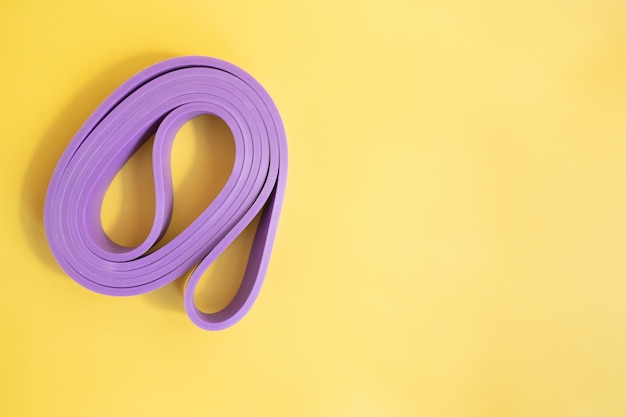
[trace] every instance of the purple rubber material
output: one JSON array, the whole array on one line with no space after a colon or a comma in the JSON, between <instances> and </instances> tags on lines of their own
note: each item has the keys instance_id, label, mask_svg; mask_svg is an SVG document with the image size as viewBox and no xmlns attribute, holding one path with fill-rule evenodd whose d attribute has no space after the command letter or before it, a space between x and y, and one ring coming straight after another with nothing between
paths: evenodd
<instances>
[{"instance_id":1,"label":"purple rubber material","mask_svg":"<svg viewBox=\"0 0 626 417\"><path fill-rule=\"evenodd\" d=\"M166 285L195 267L185 287L183 305L193 323L206 330L220 330L233 325L247 313L257 297L266 273L284 196L287 171L287 145L283 125L277 109L269 95L257 81L243 70L229 63L209 57L190 56L170 59L145 69L124 83L106 99L86 121L71 141L61 157L52 176L46 196L44 215L45 230L52 253L65 272L82 286L99 293L118 296L143 294ZM233 134L236 152L232 173L216 198L184 231L156 251L151 249L167 230L173 209L173 194L170 163L172 143L179 128L192 118L204 114L218 116L226 122ZM120 246L107 237L99 217L105 193L115 176L131 157L154 133L153 168L156 206L153 225L145 241L136 247ZM262 210L243 280L233 300L223 310L210 314L199 311L194 302L194 295L199 279L209 266Z\"/></svg>"}]
</instances>

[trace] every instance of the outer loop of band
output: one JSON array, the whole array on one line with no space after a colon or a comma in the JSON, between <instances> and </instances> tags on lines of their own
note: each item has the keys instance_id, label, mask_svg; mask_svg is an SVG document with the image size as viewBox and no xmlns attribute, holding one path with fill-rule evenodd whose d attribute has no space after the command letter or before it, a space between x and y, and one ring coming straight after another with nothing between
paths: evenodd
<instances>
[{"instance_id":1,"label":"outer loop of band","mask_svg":"<svg viewBox=\"0 0 626 417\"><path fill-rule=\"evenodd\" d=\"M199 327L210 330L221 330L239 321L252 306L260 290L267 268L285 191L287 168L287 145L281 118L271 98L258 82L240 68L218 59L197 56L170 59L150 67L131 78L110 95L87 120L68 145L52 176L45 201L44 224L49 245L58 263L71 278L88 289L107 295L134 295L148 292L168 284L189 270L195 268L185 288L184 303L188 316ZM180 234L158 249L150 251L166 231L172 214L173 202L170 162L172 143L178 130L188 120L203 114L215 115L224 120L234 135L236 154L232 173L216 199ZM110 240L102 228L100 210L107 189L120 169L152 134L156 134L153 149L153 168L156 205L153 225L144 242L133 248L123 247ZM194 303L194 293L202 275L223 250L262 212L242 283L233 300L220 312L209 314L200 311Z\"/></svg>"}]
</instances>

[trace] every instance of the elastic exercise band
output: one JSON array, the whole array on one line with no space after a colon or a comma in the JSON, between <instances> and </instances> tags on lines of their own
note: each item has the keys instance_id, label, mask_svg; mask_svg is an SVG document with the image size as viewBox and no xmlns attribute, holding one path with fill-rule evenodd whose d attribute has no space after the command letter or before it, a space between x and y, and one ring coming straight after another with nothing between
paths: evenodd
<instances>
[{"instance_id":1,"label":"elastic exercise band","mask_svg":"<svg viewBox=\"0 0 626 417\"><path fill-rule=\"evenodd\" d=\"M182 57L168 60L150 67L131 78L109 96L87 120L69 144L54 171L46 196L44 222L49 245L57 261L68 275L84 287L102 294L124 296L141 294L163 287L194 267L185 289L184 304L188 315L196 325L209 330L224 329L241 319L251 307L259 292L266 272L284 195L287 170L287 151L285 134L279 114L271 98L258 82L240 68L223 61L206 57ZM173 206L173 194L170 161L173 139L184 123L199 115L214 115L224 120L233 134L236 152L232 173L218 196L191 225L160 249L149 251L164 234L169 224ZM116 175L131 157L154 133L153 168L156 205L153 225L145 241L135 247L124 247L113 242L103 230L100 213L105 193ZM194 302L194 293L199 280L209 266L262 210L261 216L242 283L233 300L221 311L209 314L199 311Z\"/></svg>"}]
</instances>

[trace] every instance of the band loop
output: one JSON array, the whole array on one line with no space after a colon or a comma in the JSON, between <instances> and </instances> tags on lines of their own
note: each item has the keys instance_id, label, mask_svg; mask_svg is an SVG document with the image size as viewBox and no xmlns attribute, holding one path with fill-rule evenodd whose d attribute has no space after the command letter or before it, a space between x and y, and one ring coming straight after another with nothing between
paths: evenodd
<instances>
[{"instance_id":1,"label":"band loop","mask_svg":"<svg viewBox=\"0 0 626 417\"><path fill-rule=\"evenodd\" d=\"M142 294L164 286L195 267L185 287L184 303L188 316L199 327L210 330L219 330L234 324L246 314L258 295L266 272L284 195L287 170L287 145L281 118L271 98L259 83L238 67L217 59L205 57L181 57L165 61L148 68L131 78L110 95L87 120L71 141L59 161L50 182L45 202L44 223L48 242L56 260L69 276L84 287L103 294L124 296ZM224 187L213 202L182 232L157 250L149 251L166 231L172 214L173 196L170 162L172 143L181 126L194 117L205 114L220 117L231 129L235 143L235 159L232 172ZM106 190L122 167L152 134L156 134L153 149L153 170L156 204L153 225L145 241L135 247L124 247L113 242L104 232L100 218L100 211ZM201 312L194 304L194 292L204 271L262 210L261 216L242 283L233 300L221 311L209 314Z\"/></svg>"}]
</instances>

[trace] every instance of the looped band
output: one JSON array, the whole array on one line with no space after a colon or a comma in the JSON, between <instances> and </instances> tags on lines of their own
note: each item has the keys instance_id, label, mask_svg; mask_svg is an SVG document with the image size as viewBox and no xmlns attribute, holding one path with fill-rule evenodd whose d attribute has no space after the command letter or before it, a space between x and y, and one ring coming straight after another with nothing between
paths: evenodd
<instances>
[{"instance_id":1,"label":"looped band","mask_svg":"<svg viewBox=\"0 0 626 417\"><path fill-rule=\"evenodd\" d=\"M270 97L260 84L240 68L221 60L205 57L180 57L161 62L133 76L108 97L87 120L71 141L57 164L47 191L44 214L44 224L49 245L56 260L69 276L84 287L102 294L122 296L142 294L164 286L196 266L185 287L184 304L188 316L199 328L218 330L231 326L245 315L258 295L266 272L284 195L287 170L287 151L285 133L278 111ZM233 169L224 187L212 203L180 234L158 249L150 251L168 228L173 208L173 192L170 163L172 144L176 134L183 124L198 115L214 115L224 120L232 132L236 149ZM153 169L155 193L155 212L153 225L146 239L136 247L124 247L113 242L103 230L100 213L105 193L117 174L132 155L154 134ZM194 303L194 292L202 275L211 264L262 210L243 280L233 300L221 311L209 314L199 310Z\"/></svg>"}]
</instances>

